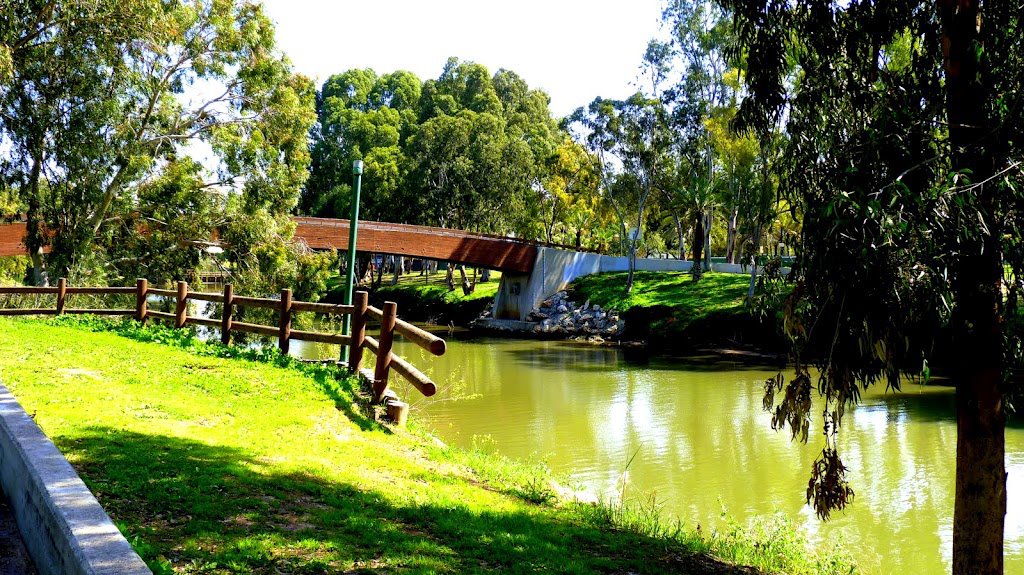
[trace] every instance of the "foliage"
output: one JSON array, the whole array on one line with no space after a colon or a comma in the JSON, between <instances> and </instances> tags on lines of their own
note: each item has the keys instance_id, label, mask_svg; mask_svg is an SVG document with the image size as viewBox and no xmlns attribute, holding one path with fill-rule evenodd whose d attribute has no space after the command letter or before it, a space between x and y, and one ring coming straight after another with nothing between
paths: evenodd
<instances>
[{"instance_id":1,"label":"foliage","mask_svg":"<svg viewBox=\"0 0 1024 575\"><path fill-rule=\"evenodd\" d=\"M37 282L45 281L44 266L63 276L84 267L112 281L129 281L146 270L156 277L184 277L198 262L187 241L210 240L209 231L220 220L225 194L240 194L246 213L287 213L295 204L309 164L306 136L313 119L313 88L309 80L293 74L287 61L274 50L273 27L259 5L239 0L194 2L145 0L134 2L63 0L58 2L23 2L0 29L0 45L9 56L12 71L0 86L0 140L11 155L0 167L0 179L17 191L28 213L28 244L34 255ZM208 150L220 165L207 169L198 164L197 150ZM184 222L170 216L187 212L196 221ZM42 247L51 248L43 262Z\"/></svg>"},{"instance_id":2,"label":"foliage","mask_svg":"<svg viewBox=\"0 0 1024 575\"><path fill-rule=\"evenodd\" d=\"M539 208L546 203L551 211L586 207L564 196L581 196L586 179L572 163L580 153L559 129L548 108L549 100L545 93L532 88L514 72L502 69L491 75L483 65L450 58L439 77L422 82L408 71L378 76L374 70L349 70L326 80L317 99L318 122L313 131L312 176L305 189L300 209L308 214L331 217L347 217L351 191L350 164L359 158L366 164L361 211L364 218L433 225L493 233L511 233L533 240L552 228L543 226Z\"/></svg>"},{"instance_id":3,"label":"foliage","mask_svg":"<svg viewBox=\"0 0 1024 575\"><path fill-rule=\"evenodd\" d=\"M785 384L780 376L767 386L766 405L785 387L784 401L775 406L774 425L806 429L811 405L802 399L815 387L827 400L823 411L825 445L814 469L807 495L823 518L852 497L834 441L846 407L859 401L861 387L882 381L894 388L925 370L927 362L946 350L958 387L958 462L953 530L955 573L1002 573L1002 529L1005 501L1002 394L1007 390L1005 318L1015 316L1014 303L1003 297L1003 263L1018 264L1021 149L1015 135L1024 121L1021 90L1024 74L1019 11L997 5L947 2L830 5L809 9L769 2L727 2L722 3L736 12L736 30L748 59L749 98L744 101L737 123L766 132L783 120L790 137L780 166L782 194L803 213L803 230L797 262L798 282L785 309L785 327L795 344L796 376Z\"/></svg>"},{"instance_id":4,"label":"foliage","mask_svg":"<svg viewBox=\"0 0 1024 575\"><path fill-rule=\"evenodd\" d=\"M23 282L31 265L30 260L24 256L6 256L0 258L0 282L7 284L19 284Z\"/></svg>"},{"instance_id":5,"label":"foliage","mask_svg":"<svg viewBox=\"0 0 1024 575\"><path fill-rule=\"evenodd\" d=\"M663 170L672 141L672 128L669 112L662 100L639 92L624 100L606 100L599 97L586 107L577 109L568 120L576 135L597 158L604 196L612 206L619 220L622 241L628 246L629 266L625 287L627 293L632 289L638 243L643 234L648 201L664 186ZM634 216L632 227L627 231L627 208Z\"/></svg>"}]
</instances>

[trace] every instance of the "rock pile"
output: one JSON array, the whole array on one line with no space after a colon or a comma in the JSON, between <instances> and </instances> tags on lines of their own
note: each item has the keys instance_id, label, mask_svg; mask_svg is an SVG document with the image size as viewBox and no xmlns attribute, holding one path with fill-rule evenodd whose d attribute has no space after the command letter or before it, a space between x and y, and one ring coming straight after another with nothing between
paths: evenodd
<instances>
[{"instance_id":1,"label":"rock pile","mask_svg":"<svg viewBox=\"0 0 1024 575\"><path fill-rule=\"evenodd\" d=\"M526 320L535 324L532 329L533 333L554 334L563 334L567 336L591 335L600 336L616 336L621 334L624 328L625 322L619 318L618 312L613 310L604 310L598 305L591 306L589 299L581 307L569 300L566 291L560 291L542 303L539 309L534 309L527 315Z\"/></svg>"}]
</instances>

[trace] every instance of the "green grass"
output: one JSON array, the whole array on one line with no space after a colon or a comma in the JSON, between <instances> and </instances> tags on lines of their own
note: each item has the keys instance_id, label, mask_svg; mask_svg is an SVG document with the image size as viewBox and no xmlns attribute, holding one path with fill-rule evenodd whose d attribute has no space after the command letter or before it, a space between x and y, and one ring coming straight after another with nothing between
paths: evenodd
<instances>
[{"instance_id":1,"label":"green grass","mask_svg":"<svg viewBox=\"0 0 1024 575\"><path fill-rule=\"evenodd\" d=\"M714 537L667 522L653 509L555 502L554 489L543 465L512 461L481 450L465 451L438 445L421 431L393 432L370 419L354 380L342 378L330 367L303 364L269 350L248 350L198 342L189 331L138 327L133 323L59 318L52 320L0 320L0 377L77 470L155 573L273 574L368 573L751 573L695 552L708 552L758 565L772 572L849 573L844 560L809 555L792 528L782 525L783 546L777 530L738 529Z\"/></svg>"},{"instance_id":2,"label":"green grass","mask_svg":"<svg viewBox=\"0 0 1024 575\"><path fill-rule=\"evenodd\" d=\"M456 290L449 290L446 282L444 269L427 276L422 276L415 272L401 276L397 285L390 285L391 277L385 275L381 287L371 293L371 300L379 303L386 300L394 301L398 304L399 316L404 319L441 324L454 323L458 325L466 325L480 314L488 304L494 300L500 281L500 272L492 272L489 281L483 282L478 280L472 293L464 294L461 288L461 279L459 273L454 274ZM472 282L472 272L467 275Z\"/></svg>"},{"instance_id":3,"label":"green grass","mask_svg":"<svg viewBox=\"0 0 1024 575\"><path fill-rule=\"evenodd\" d=\"M696 283L688 272L636 272L632 291L627 295L624 290L627 274L618 272L586 276L575 280L571 286L573 300L579 302L587 300L604 308L620 310L626 322L626 338L648 341L652 346L670 347L682 350L725 342L729 344L740 342L767 349L778 347L773 328L754 319L744 306L750 279L748 275L715 273L707 273Z\"/></svg>"},{"instance_id":4,"label":"green grass","mask_svg":"<svg viewBox=\"0 0 1024 575\"><path fill-rule=\"evenodd\" d=\"M684 309L693 317L705 316L711 313L742 310L751 278L747 275L706 273L699 282L695 282L690 274L685 272L635 272L634 285L629 295L624 292L627 275L624 271L586 276L573 281L574 298L581 300L588 299L605 308L626 311L634 307L646 307L665 306Z\"/></svg>"},{"instance_id":5,"label":"green grass","mask_svg":"<svg viewBox=\"0 0 1024 575\"><path fill-rule=\"evenodd\" d=\"M388 285L388 281L377 292L383 297L389 294L412 294L424 300L440 302L446 304L456 304L481 300L492 301L497 292L500 279L500 272L493 272L488 282L477 282L474 291L469 294L463 294L460 283L461 279L458 273L455 274L456 290L449 291L445 278L445 273L441 271L429 277L421 276L417 273L406 274L400 277L398 285Z\"/></svg>"}]
</instances>

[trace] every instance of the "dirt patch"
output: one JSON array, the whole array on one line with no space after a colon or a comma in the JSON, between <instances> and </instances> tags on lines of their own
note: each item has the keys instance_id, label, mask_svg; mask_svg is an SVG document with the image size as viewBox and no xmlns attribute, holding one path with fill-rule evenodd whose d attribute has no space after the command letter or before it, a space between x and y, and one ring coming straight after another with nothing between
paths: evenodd
<instances>
[{"instance_id":1,"label":"dirt patch","mask_svg":"<svg viewBox=\"0 0 1024 575\"><path fill-rule=\"evenodd\" d=\"M57 371L66 378L81 377L98 381L102 379L102 375L94 371L80 368L62 368Z\"/></svg>"}]
</instances>

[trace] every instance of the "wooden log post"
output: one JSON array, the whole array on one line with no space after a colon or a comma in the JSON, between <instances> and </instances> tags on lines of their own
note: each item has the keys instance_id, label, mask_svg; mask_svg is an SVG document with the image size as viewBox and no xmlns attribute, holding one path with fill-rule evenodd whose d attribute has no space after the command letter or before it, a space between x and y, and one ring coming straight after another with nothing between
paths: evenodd
<instances>
[{"instance_id":1,"label":"wooden log post","mask_svg":"<svg viewBox=\"0 0 1024 575\"><path fill-rule=\"evenodd\" d=\"M357 374L361 366L363 354L363 347L365 342L366 324L366 316L368 304L368 293L365 291L359 291L354 294L353 303L355 308L352 313L351 332L351 337L349 357L349 371Z\"/></svg>"},{"instance_id":2,"label":"wooden log post","mask_svg":"<svg viewBox=\"0 0 1024 575\"><path fill-rule=\"evenodd\" d=\"M385 302L382 312L380 335L378 340L379 346L374 377L374 400L379 402L387 388L391 362L394 331L397 315L397 304L393 302Z\"/></svg>"},{"instance_id":3,"label":"wooden log post","mask_svg":"<svg viewBox=\"0 0 1024 575\"><path fill-rule=\"evenodd\" d=\"M148 280L144 278L138 278L136 284L136 320L145 325L147 318L147 314Z\"/></svg>"},{"instance_id":4,"label":"wooden log post","mask_svg":"<svg viewBox=\"0 0 1024 575\"><path fill-rule=\"evenodd\" d=\"M67 291L67 282L66 278L62 277L58 279L56 309L56 315L60 315L64 313Z\"/></svg>"},{"instance_id":5,"label":"wooden log post","mask_svg":"<svg viewBox=\"0 0 1024 575\"><path fill-rule=\"evenodd\" d=\"M386 405L387 418L394 424L399 427L405 427L407 422L409 411L409 404L398 400L389 400Z\"/></svg>"},{"instance_id":6,"label":"wooden log post","mask_svg":"<svg viewBox=\"0 0 1024 575\"><path fill-rule=\"evenodd\" d=\"M224 289L223 314L221 324L221 342L225 345L229 345L231 340L232 319L233 305L233 289L232 284L225 284Z\"/></svg>"},{"instance_id":7,"label":"wooden log post","mask_svg":"<svg viewBox=\"0 0 1024 575\"><path fill-rule=\"evenodd\" d=\"M292 299L292 293L290 289L286 288L281 291L280 308L279 333L279 348L282 354L287 355L289 350L289 340L291 333Z\"/></svg>"},{"instance_id":8,"label":"wooden log post","mask_svg":"<svg viewBox=\"0 0 1024 575\"><path fill-rule=\"evenodd\" d=\"M188 286L187 282L179 281L177 284L177 298L175 316L175 328L183 328L186 323L187 308Z\"/></svg>"}]
</instances>

